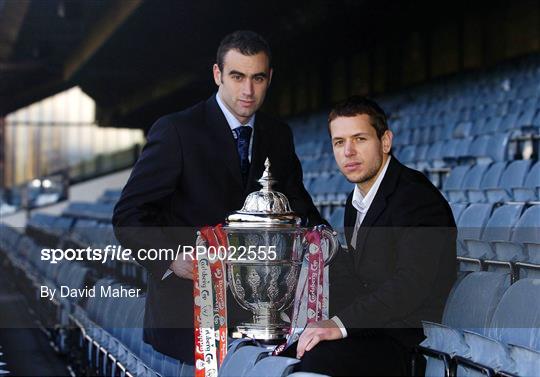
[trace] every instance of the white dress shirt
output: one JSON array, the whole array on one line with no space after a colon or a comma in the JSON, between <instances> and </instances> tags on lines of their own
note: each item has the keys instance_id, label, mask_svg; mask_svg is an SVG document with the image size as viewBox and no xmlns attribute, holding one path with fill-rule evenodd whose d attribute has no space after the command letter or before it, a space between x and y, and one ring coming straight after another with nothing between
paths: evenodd
<instances>
[{"instance_id":1,"label":"white dress shirt","mask_svg":"<svg viewBox=\"0 0 540 377\"><path fill-rule=\"evenodd\" d=\"M226 119L231 129L231 131L239 127L245 126L249 126L253 130L255 119L255 113L251 116L245 124L242 124L230 111L223 102L220 97L219 93L216 93L216 100ZM249 161L251 162L252 151L253 137L254 132L252 132L250 138L248 154ZM232 132L235 139L237 138L236 133Z\"/></svg>"},{"instance_id":2,"label":"white dress shirt","mask_svg":"<svg viewBox=\"0 0 540 377\"><path fill-rule=\"evenodd\" d=\"M357 210L357 213L355 225L351 239L351 245L356 245L356 242L358 230L362 223L374 199L387 170L391 157L389 156L381 172L367 194L364 196L358 186L356 185L353 193L352 202L353 207ZM347 337L347 332L341 320L335 315L332 319L340 329L343 338Z\"/></svg>"},{"instance_id":3,"label":"white dress shirt","mask_svg":"<svg viewBox=\"0 0 540 377\"><path fill-rule=\"evenodd\" d=\"M357 210L357 213L355 225L351 239L351 245L356 245L357 236L358 230L362 223L374 199L387 170L391 157L390 155L387 160L383 169L370 189L366 195L364 196L358 186L356 184L354 191L352 199L352 203L353 207Z\"/></svg>"}]
</instances>

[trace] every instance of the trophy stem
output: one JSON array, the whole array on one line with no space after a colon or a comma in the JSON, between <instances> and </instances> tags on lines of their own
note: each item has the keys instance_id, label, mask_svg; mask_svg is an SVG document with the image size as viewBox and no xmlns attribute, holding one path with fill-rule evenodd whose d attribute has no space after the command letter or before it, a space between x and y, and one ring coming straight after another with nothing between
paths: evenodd
<instances>
[{"instance_id":1,"label":"trophy stem","mask_svg":"<svg viewBox=\"0 0 540 377\"><path fill-rule=\"evenodd\" d=\"M253 314L253 323L257 323L266 325L273 324L280 322L278 318L277 313L275 310L270 310L266 308L265 308L257 310Z\"/></svg>"}]
</instances>

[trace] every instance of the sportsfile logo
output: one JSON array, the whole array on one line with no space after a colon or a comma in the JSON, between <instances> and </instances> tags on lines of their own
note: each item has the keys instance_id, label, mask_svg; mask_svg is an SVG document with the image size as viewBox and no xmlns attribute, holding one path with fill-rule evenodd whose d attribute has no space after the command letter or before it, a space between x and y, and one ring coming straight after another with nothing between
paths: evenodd
<instances>
[{"instance_id":1,"label":"sportsfile logo","mask_svg":"<svg viewBox=\"0 0 540 377\"><path fill-rule=\"evenodd\" d=\"M198 260L203 257L213 262L218 260L225 261L254 261L258 260L273 261L277 259L276 246L257 245L241 246L220 246L216 247L212 246L191 246L179 245L176 250L170 248L148 249L138 249L135 253L130 249L115 245L108 245L104 248L93 248L89 246L85 248L70 248L66 249L52 248L45 248L41 250L41 260L54 264L64 261L93 261L103 263L109 261L127 261L134 260L144 261L167 260L172 261L177 259L192 260Z\"/></svg>"}]
</instances>

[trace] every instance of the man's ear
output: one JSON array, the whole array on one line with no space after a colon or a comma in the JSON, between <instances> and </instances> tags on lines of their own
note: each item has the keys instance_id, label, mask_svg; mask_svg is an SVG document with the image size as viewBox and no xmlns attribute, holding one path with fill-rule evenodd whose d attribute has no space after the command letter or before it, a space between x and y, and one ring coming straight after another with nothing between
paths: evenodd
<instances>
[{"instance_id":1,"label":"man's ear","mask_svg":"<svg viewBox=\"0 0 540 377\"><path fill-rule=\"evenodd\" d=\"M383 153L387 153L386 154L390 153L390 152L392 145L393 138L393 134L390 130L386 130L382 137L382 143Z\"/></svg>"},{"instance_id":2,"label":"man's ear","mask_svg":"<svg viewBox=\"0 0 540 377\"><path fill-rule=\"evenodd\" d=\"M219 86L222 84L221 77L221 72L218 65L214 63L213 68L213 74L214 80L216 85Z\"/></svg>"}]
</instances>

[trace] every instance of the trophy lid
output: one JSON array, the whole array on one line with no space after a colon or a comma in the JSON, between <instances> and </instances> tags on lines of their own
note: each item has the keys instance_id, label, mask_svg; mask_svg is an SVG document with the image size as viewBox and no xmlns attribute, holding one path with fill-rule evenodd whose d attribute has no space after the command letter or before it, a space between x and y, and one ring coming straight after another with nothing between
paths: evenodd
<instances>
[{"instance_id":1,"label":"trophy lid","mask_svg":"<svg viewBox=\"0 0 540 377\"><path fill-rule=\"evenodd\" d=\"M273 185L277 182L273 177L270 171L270 162L268 157L265 162L265 169L261 177L258 181L262 186L261 190L250 193L247 197L242 208L230 214L226 219L227 227L294 227L300 224L301 218L294 214L290 207L289 201L283 193L273 190Z\"/></svg>"}]
</instances>

